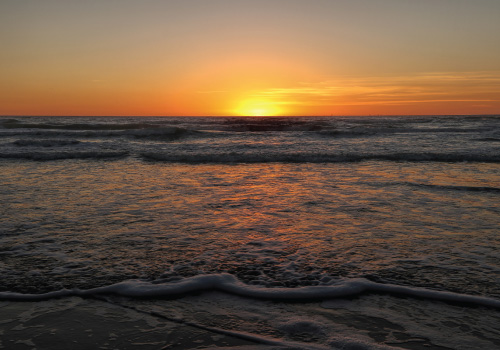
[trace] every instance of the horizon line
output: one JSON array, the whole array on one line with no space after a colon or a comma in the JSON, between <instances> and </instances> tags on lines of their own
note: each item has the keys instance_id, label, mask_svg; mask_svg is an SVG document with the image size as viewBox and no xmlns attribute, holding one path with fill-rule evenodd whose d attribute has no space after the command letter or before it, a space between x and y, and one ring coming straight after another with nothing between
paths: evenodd
<instances>
[{"instance_id":1,"label":"horizon line","mask_svg":"<svg viewBox=\"0 0 500 350\"><path fill-rule=\"evenodd\" d=\"M493 116L500 116L500 113L490 113L486 114L363 114L343 115L339 114L321 115L264 115L260 116L250 115L51 115L47 114L39 115L0 115L0 118L37 117L73 117L77 118L94 117L125 118L129 117L130 118L305 118L309 117L313 118L322 117L417 117L434 116L451 117L468 116L472 117Z\"/></svg>"}]
</instances>

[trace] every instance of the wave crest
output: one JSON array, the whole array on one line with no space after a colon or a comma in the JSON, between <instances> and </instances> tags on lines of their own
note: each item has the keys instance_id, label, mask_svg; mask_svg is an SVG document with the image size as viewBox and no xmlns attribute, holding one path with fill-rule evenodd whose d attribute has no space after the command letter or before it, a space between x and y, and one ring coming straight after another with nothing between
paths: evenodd
<instances>
[{"instance_id":1,"label":"wave crest","mask_svg":"<svg viewBox=\"0 0 500 350\"><path fill-rule=\"evenodd\" d=\"M139 280L130 280L107 286L85 290L75 289L69 290L65 289L43 294L26 294L7 292L0 292L0 300L44 300L68 296L90 296L104 294L112 294L135 298L154 298L179 297L187 294L211 290L216 290L245 297L268 300L291 301L299 301L322 300L357 296L366 293L381 293L442 301L452 303L462 303L500 309L500 300L486 297L432 290L423 288L379 283L360 278L347 280L328 285L293 288L268 288L244 284L231 274L224 274L202 275L186 278L174 283L155 283Z\"/></svg>"}]
</instances>

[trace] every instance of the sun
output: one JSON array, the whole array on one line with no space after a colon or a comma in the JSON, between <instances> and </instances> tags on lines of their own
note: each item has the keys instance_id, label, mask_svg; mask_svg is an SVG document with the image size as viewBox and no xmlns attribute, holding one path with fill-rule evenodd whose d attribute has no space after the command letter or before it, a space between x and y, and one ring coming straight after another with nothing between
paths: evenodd
<instances>
[{"instance_id":1,"label":"sun","mask_svg":"<svg viewBox=\"0 0 500 350\"><path fill-rule=\"evenodd\" d=\"M262 117L267 116L276 116L281 114L282 112L278 105L274 102L266 100L257 100L246 100L242 102L238 106L235 111L237 115L246 116Z\"/></svg>"}]
</instances>

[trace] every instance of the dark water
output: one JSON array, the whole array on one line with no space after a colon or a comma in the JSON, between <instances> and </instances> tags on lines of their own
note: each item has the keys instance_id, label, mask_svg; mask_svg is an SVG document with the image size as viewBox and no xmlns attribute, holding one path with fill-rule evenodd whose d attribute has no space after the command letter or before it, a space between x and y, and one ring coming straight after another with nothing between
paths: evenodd
<instances>
[{"instance_id":1,"label":"dark water","mask_svg":"<svg viewBox=\"0 0 500 350\"><path fill-rule=\"evenodd\" d=\"M38 294L71 289L112 288L118 282L133 283L135 295L149 295L152 285L160 295L181 294L186 283L194 290L216 287L239 295L261 293L263 298L287 298L290 288L315 287L304 292L309 298L324 298L324 288L334 297L343 287L346 294L387 286L396 294L398 286L404 287L403 295L426 289L432 298L455 300L456 294L488 298L480 305L495 305L500 298L500 116L468 117L287 118L0 118L0 291Z\"/></svg>"}]
</instances>

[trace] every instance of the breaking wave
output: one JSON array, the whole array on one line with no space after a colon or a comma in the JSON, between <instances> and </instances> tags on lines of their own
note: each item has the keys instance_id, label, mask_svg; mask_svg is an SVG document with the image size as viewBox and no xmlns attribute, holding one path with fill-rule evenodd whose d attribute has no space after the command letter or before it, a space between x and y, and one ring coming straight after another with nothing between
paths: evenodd
<instances>
[{"instance_id":1,"label":"breaking wave","mask_svg":"<svg viewBox=\"0 0 500 350\"><path fill-rule=\"evenodd\" d=\"M500 309L500 300L487 297L432 290L423 288L379 283L360 278L347 280L330 285L300 287L296 288L266 288L244 284L231 274L200 275L186 278L174 283L155 283L139 280L130 280L107 286L84 290L78 289L67 290L67 289L41 294L25 294L9 292L0 292L0 300L28 300L33 301L70 296L91 296L105 294L111 294L136 298L158 298L179 297L191 293L213 290L221 291L232 294L250 298L285 301L302 301L319 300L352 297L368 293L380 293L442 301L452 303L463 303Z\"/></svg>"}]
</instances>

